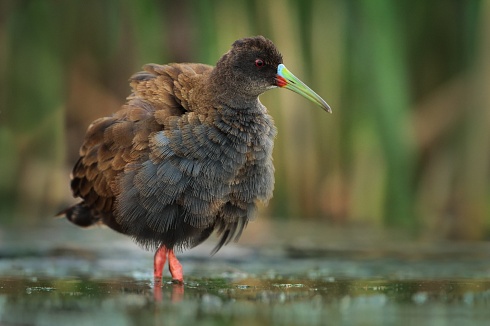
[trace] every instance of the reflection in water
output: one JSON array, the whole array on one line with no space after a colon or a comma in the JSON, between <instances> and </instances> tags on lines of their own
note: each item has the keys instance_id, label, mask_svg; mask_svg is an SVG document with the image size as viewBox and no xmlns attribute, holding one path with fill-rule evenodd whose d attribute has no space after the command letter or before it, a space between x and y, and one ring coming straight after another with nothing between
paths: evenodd
<instances>
[{"instance_id":1,"label":"reflection in water","mask_svg":"<svg viewBox=\"0 0 490 326\"><path fill-rule=\"evenodd\" d=\"M288 279L246 278L233 281L222 279L190 279L184 286L167 282L155 282L125 278L106 279L72 278L61 279L49 278L39 279L31 277L2 277L0 281L0 324L79 325L110 323L117 325L148 325L171 322L176 325L186 325L197 322L212 322L250 324L282 324L286 325L309 324L320 324L328 320L332 324L362 321L365 325L400 324L410 315L411 320L427 323L461 321L471 317L472 325L490 318L490 280L409 280L405 281L368 279Z\"/></svg>"},{"instance_id":2,"label":"reflection in water","mask_svg":"<svg viewBox=\"0 0 490 326\"><path fill-rule=\"evenodd\" d=\"M291 242L298 228L294 228L292 233L278 232L287 242L287 246L260 245L259 249L237 250L226 248L230 254L208 258L208 249L193 256L183 256L187 277L183 286L172 283L169 277L154 282L151 269L152 254L143 252L127 239L128 243L119 243L117 235L97 229L86 233L58 227L29 233L6 232L7 238L0 238L0 325L103 325L107 326L132 325L275 325L487 325L490 318L490 255L489 244L444 244L428 245L413 243L404 244L399 240L378 242L362 240L366 232L348 234L326 233L325 229L317 228L320 234L316 237L314 231L305 231L302 223L302 231L309 236L307 242ZM53 244L53 234L60 238Z\"/></svg>"},{"instance_id":3,"label":"reflection in water","mask_svg":"<svg viewBox=\"0 0 490 326\"><path fill-rule=\"evenodd\" d=\"M166 283L160 278L154 280L153 284L153 288L154 298L155 302L162 302L164 298L163 294L165 290L170 291L170 302L175 303L181 302L184 297L184 286L181 282L176 283L172 281L167 283Z\"/></svg>"}]
</instances>

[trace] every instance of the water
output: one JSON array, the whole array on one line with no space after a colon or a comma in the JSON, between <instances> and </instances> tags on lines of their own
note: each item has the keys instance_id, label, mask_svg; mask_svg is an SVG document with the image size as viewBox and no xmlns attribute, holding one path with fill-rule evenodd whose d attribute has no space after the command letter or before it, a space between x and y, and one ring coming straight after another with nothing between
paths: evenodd
<instances>
[{"instance_id":1,"label":"water","mask_svg":"<svg viewBox=\"0 0 490 326\"><path fill-rule=\"evenodd\" d=\"M487 325L490 321L490 247L487 243L448 243L420 242L397 234L360 230L334 230L324 226L262 224L251 228L239 245L232 245L213 257L208 254L213 247L213 241L180 255L186 278L183 286L171 282L168 274L160 283L152 278L152 254L142 250L127 239L108 230L99 229L84 231L58 220L47 227L18 230L4 230L0 234L0 325L320 325Z\"/></svg>"}]
</instances>

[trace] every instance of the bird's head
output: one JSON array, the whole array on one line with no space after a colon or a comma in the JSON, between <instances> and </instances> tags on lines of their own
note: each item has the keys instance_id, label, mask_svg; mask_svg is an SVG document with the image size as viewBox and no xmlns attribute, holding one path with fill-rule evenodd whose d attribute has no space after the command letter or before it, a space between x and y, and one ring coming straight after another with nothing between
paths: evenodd
<instances>
[{"instance_id":1,"label":"bird's head","mask_svg":"<svg viewBox=\"0 0 490 326\"><path fill-rule=\"evenodd\" d=\"M257 36L238 40L233 43L232 48L217 62L217 69L223 73L228 77L228 83L233 83L239 91L244 93L252 97L257 96L270 89L277 87L285 88L294 91L318 105L328 112L332 112L330 106L317 94L295 76L284 66L281 54L272 42L262 36Z\"/></svg>"}]
</instances>

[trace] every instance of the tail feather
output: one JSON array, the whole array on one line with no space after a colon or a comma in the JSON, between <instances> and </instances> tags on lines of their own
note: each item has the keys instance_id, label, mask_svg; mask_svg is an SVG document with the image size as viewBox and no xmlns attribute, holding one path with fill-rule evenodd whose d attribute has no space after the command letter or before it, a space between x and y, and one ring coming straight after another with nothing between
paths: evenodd
<instances>
[{"instance_id":1,"label":"tail feather","mask_svg":"<svg viewBox=\"0 0 490 326\"><path fill-rule=\"evenodd\" d=\"M55 215L58 216L64 216L71 222L81 227L88 227L93 225L99 222L99 218L95 217L92 213L90 209L86 206L84 202L80 202L82 203L77 204L66 209Z\"/></svg>"}]
</instances>

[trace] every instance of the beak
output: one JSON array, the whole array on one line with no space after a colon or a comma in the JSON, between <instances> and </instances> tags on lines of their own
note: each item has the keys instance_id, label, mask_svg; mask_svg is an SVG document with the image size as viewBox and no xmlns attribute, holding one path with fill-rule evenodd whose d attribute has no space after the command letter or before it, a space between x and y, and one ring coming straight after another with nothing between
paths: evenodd
<instances>
[{"instance_id":1,"label":"beak","mask_svg":"<svg viewBox=\"0 0 490 326\"><path fill-rule=\"evenodd\" d=\"M306 98L318 105L327 112L332 113L330 106L317 94L299 79L290 72L283 64L279 64L277 69L276 82L277 87L283 87L301 95Z\"/></svg>"}]
</instances>

